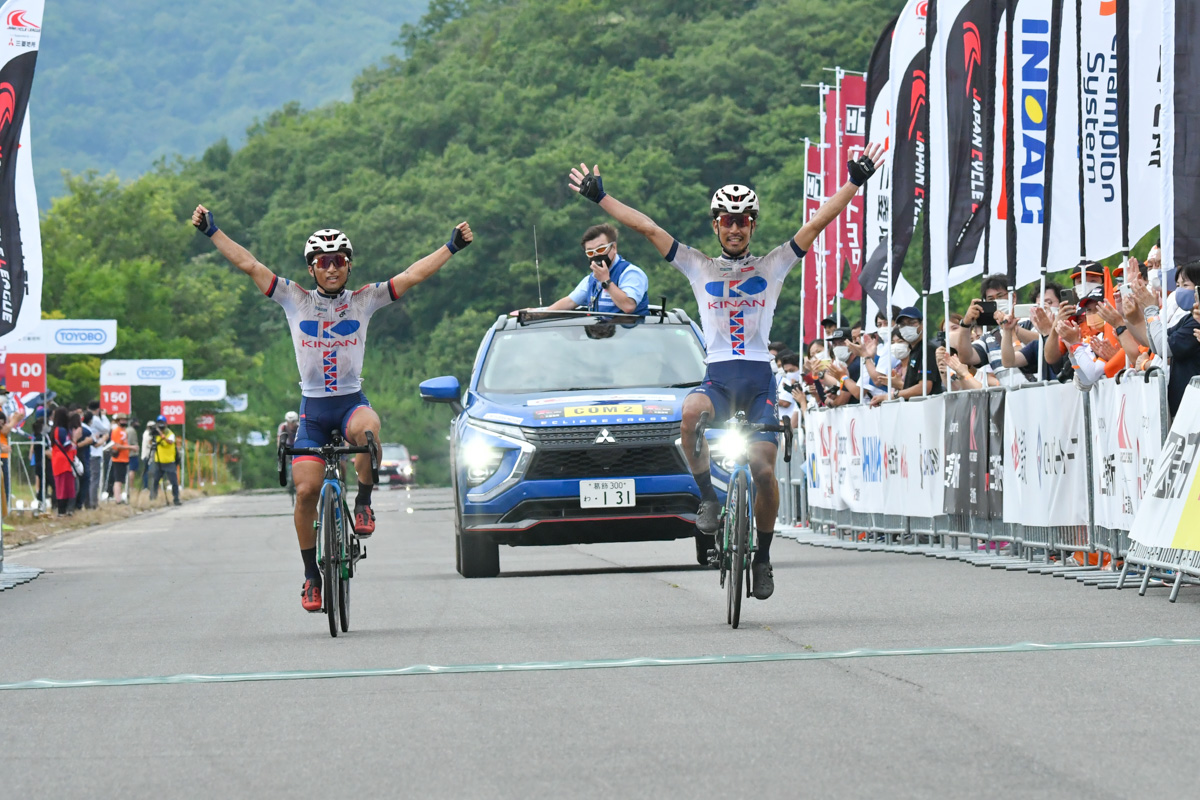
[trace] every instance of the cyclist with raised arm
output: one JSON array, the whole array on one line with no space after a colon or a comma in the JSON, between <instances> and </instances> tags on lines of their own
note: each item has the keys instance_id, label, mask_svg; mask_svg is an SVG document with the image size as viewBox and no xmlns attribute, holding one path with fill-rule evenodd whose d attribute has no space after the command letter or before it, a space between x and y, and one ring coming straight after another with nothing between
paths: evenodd
<instances>
[{"instance_id":1,"label":"cyclist with raised arm","mask_svg":"<svg viewBox=\"0 0 1200 800\"><path fill-rule=\"evenodd\" d=\"M597 204L618 222L644 235L666 259L689 279L697 300L707 347L707 367L704 379L684 400L681 424L682 446L702 497L697 516L698 530L712 536L719 525L719 502L711 481L708 443L702 440L698 457L694 456L695 428L703 412L721 421L742 410L750 423L775 424L774 386L769 349L771 322L784 279L811 246L820 232L837 218L878 167L884 148L871 144L860 159L848 163L849 181L789 240L762 256L751 256L749 247L759 216L759 199L749 187L732 183L719 189L711 199L712 228L722 248L721 256L713 258L679 242L646 215L605 193L598 165L589 170L584 163L571 170L569 187ZM770 552L779 500L774 471L778 438L773 432L755 433L748 460L756 489L755 512L759 546L752 563L754 597L765 600L774 592Z\"/></svg>"},{"instance_id":2,"label":"cyclist with raised arm","mask_svg":"<svg viewBox=\"0 0 1200 800\"><path fill-rule=\"evenodd\" d=\"M368 431L378 444L381 422L362 390L360 377L369 320L376 311L400 299L408 290L435 274L454 254L471 243L473 235L467 221L454 226L448 242L387 281L369 284L354 291L347 290L354 250L346 234L334 229L319 230L307 239L303 256L316 287L307 290L287 279L279 277L217 227L212 212L200 204L193 213L192 222L236 268L249 275L261 292L284 307L294 344L302 394L294 447L317 448L329 443L331 431L337 429L349 444L365 446ZM316 558L315 521L325 462L315 456L295 456L291 466L297 495L294 520L305 571L301 606L313 614L322 610L321 577ZM369 453L355 456L359 487L354 510L354 531L360 537L371 536L376 521L371 506L372 485Z\"/></svg>"}]
</instances>

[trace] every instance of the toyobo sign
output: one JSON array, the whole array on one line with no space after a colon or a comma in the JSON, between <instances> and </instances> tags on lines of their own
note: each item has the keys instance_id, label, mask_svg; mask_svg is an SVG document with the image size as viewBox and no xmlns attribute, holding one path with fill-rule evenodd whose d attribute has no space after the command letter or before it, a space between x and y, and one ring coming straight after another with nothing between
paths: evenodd
<instances>
[{"instance_id":1,"label":"toyobo sign","mask_svg":"<svg viewBox=\"0 0 1200 800\"><path fill-rule=\"evenodd\" d=\"M9 353L64 354L72 353L83 354L103 354L113 350L117 342L117 320L60 320L40 320L34 328L22 337L5 343L2 349Z\"/></svg>"},{"instance_id":2,"label":"toyobo sign","mask_svg":"<svg viewBox=\"0 0 1200 800\"><path fill-rule=\"evenodd\" d=\"M168 384L163 384L160 388L160 400L165 401L171 400L194 401L219 401L226 398L226 382L223 378L214 380L186 380Z\"/></svg>"},{"instance_id":3,"label":"toyobo sign","mask_svg":"<svg viewBox=\"0 0 1200 800\"><path fill-rule=\"evenodd\" d=\"M101 363L100 381L101 385L153 386L180 382L183 378L183 363L181 359L151 359L147 360L106 360Z\"/></svg>"}]
</instances>

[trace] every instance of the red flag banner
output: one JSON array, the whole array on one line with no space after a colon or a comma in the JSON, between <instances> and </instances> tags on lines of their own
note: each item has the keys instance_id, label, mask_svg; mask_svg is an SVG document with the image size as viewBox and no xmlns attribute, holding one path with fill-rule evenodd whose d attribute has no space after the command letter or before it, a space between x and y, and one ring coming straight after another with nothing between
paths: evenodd
<instances>
[{"instance_id":1,"label":"red flag banner","mask_svg":"<svg viewBox=\"0 0 1200 800\"><path fill-rule=\"evenodd\" d=\"M839 162L843 167L831 187L840 187L846 179L845 163L860 158L867 143L866 80L863 76L847 75L842 79L838 102L842 135ZM864 264L864 223L865 201L864 193L860 191L843 213L838 222L841 253L840 257L843 268L842 283L845 287L843 297L849 300L861 300L862 294L859 278Z\"/></svg>"}]
</instances>

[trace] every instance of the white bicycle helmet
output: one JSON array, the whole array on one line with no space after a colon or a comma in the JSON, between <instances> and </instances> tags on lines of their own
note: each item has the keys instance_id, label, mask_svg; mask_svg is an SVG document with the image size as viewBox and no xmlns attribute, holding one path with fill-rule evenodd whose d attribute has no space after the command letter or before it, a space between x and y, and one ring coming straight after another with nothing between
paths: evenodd
<instances>
[{"instance_id":1,"label":"white bicycle helmet","mask_svg":"<svg viewBox=\"0 0 1200 800\"><path fill-rule=\"evenodd\" d=\"M285 422L291 423L292 422L298 422L299 418L298 413L294 411L288 411L285 415Z\"/></svg>"},{"instance_id":2,"label":"white bicycle helmet","mask_svg":"<svg viewBox=\"0 0 1200 800\"><path fill-rule=\"evenodd\" d=\"M711 206L712 215L714 219L721 213L747 213L757 217L759 212L759 201L755 192L747 186L736 184L732 184L721 187L712 197Z\"/></svg>"},{"instance_id":3,"label":"white bicycle helmet","mask_svg":"<svg viewBox=\"0 0 1200 800\"><path fill-rule=\"evenodd\" d=\"M353 250L351 242L345 234L335 229L323 229L317 231L310 236L306 242L304 254L306 264L311 264L313 256L322 253L344 253L349 259L353 259Z\"/></svg>"}]
</instances>

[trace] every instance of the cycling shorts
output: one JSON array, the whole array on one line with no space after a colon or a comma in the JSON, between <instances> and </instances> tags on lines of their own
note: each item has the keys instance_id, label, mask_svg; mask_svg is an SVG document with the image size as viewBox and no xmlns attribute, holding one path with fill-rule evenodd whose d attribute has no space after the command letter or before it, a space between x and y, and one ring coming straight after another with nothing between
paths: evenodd
<instances>
[{"instance_id":1,"label":"cycling shorts","mask_svg":"<svg viewBox=\"0 0 1200 800\"><path fill-rule=\"evenodd\" d=\"M295 440L294 448L315 448L323 446L331 441L331 433L337 430L345 440L350 420L360 409L372 407L364 392L360 391L356 393L323 397L303 397L299 411L300 418ZM324 463L321 458L311 455L293 456L293 463L308 461Z\"/></svg>"},{"instance_id":2,"label":"cycling shorts","mask_svg":"<svg viewBox=\"0 0 1200 800\"><path fill-rule=\"evenodd\" d=\"M714 407L714 416L709 427L720 427L738 411L744 411L748 422L773 425L778 424L775 402L776 390L774 376L767 361L726 360L708 364L702 383L689 394L701 394L709 398ZM778 434L770 431L759 431L751 435L751 441L763 441L778 444Z\"/></svg>"}]
</instances>

